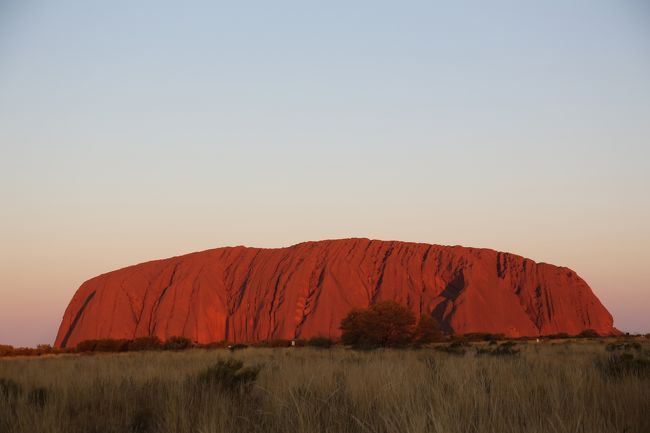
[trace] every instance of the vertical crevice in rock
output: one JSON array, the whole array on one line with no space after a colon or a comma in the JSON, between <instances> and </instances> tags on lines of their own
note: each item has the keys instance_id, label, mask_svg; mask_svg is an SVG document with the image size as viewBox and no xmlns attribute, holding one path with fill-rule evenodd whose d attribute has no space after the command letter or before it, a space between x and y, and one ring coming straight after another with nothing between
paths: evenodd
<instances>
[{"instance_id":1,"label":"vertical crevice in rock","mask_svg":"<svg viewBox=\"0 0 650 433\"><path fill-rule=\"evenodd\" d=\"M149 336L152 336L154 331L155 325L154 320L156 319L157 313L159 307L161 302L169 288L173 287L175 277L180 263L176 263L173 269L168 283L162 291L158 298L153 305L151 313L149 320L148 332Z\"/></svg>"},{"instance_id":2,"label":"vertical crevice in rock","mask_svg":"<svg viewBox=\"0 0 650 433\"><path fill-rule=\"evenodd\" d=\"M379 276L375 285L370 302L371 305L375 304L379 296L384 277L384 275L387 264L388 259L391 255L393 251L393 247L392 245L387 248L381 263L379 270Z\"/></svg>"},{"instance_id":3,"label":"vertical crevice in rock","mask_svg":"<svg viewBox=\"0 0 650 433\"><path fill-rule=\"evenodd\" d=\"M434 246L429 246L426 250L423 255L421 263L421 289L419 307L419 318L423 313L424 303L424 299L426 290L425 273L426 266L426 262L433 247Z\"/></svg>"},{"instance_id":4,"label":"vertical crevice in rock","mask_svg":"<svg viewBox=\"0 0 650 433\"><path fill-rule=\"evenodd\" d=\"M321 268L316 282L310 281L309 288L302 311L301 319L297 324L294 333L294 338L299 338L303 327L309 315L313 313L317 306L326 272L326 268L323 262L320 266Z\"/></svg>"},{"instance_id":5,"label":"vertical crevice in rock","mask_svg":"<svg viewBox=\"0 0 650 433\"><path fill-rule=\"evenodd\" d=\"M497 252L496 262L496 266L497 276L502 279L506 277L505 276L507 265L506 261L505 256L503 253L499 252L498 254Z\"/></svg>"},{"instance_id":6,"label":"vertical crevice in rock","mask_svg":"<svg viewBox=\"0 0 650 433\"><path fill-rule=\"evenodd\" d=\"M96 291L92 291L88 296L77 313L63 339L61 343L61 348L66 348L67 343L70 337L82 315L87 306L92 299L95 295Z\"/></svg>"}]
</instances>

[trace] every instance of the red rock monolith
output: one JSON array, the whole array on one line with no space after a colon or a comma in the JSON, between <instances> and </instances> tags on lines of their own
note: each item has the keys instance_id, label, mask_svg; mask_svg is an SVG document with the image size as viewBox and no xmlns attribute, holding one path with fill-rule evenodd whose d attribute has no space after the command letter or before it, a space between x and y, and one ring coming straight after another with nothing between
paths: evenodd
<instances>
[{"instance_id":1,"label":"red rock monolith","mask_svg":"<svg viewBox=\"0 0 650 433\"><path fill-rule=\"evenodd\" d=\"M164 340L171 336L185 336L199 343L219 341L250 342L273 339L292 339L319 336L338 338L340 321L353 307L364 307L381 300L393 300L408 305L416 315L433 314L448 331L460 334L474 332L499 333L514 337L565 333L573 335L590 328L604 336L615 332L612 317L582 278L570 269L533 261L513 254L484 249L362 239L347 239L304 243L285 248L273 249L226 247L140 264L100 275L82 284L66 309L55 343L56 347L71 347L84 340L101 338L126 339L152 335Z\"/></svg>"}]
</instances>

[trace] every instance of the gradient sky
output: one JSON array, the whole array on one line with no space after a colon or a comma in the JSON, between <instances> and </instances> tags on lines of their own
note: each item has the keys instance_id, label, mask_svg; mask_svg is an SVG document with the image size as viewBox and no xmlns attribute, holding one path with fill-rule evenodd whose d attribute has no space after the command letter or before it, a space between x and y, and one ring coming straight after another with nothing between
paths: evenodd
<instances>
[{"instance_id":1,"label":"gradient sky","mask_svg":"<svg viewBox=\"0 0 650 433\"><path fill-rule=\"evenodd\" d=\"M100 273L139 262L225 245L278 246L325 238L364 237L495 248L577 270L615 317L615 325L626 331L650 333L650 5L645 1L557 1L391 2L370 1L286 2L36 1L0 0L0 343L23 345L52 342L69 299L83 281Z\"/></svg>"}]
</instances>

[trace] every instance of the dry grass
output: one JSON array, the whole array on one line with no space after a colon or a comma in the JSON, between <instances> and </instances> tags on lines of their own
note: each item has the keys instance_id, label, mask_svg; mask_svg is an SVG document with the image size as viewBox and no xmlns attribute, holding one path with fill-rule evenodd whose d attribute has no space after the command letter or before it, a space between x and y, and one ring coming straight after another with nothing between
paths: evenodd
<instances>
[{"instance_id":1,"label":"dry grass","mask_svg":"<svg viewBox=\"0 0 650 433\"><path fill-rule=\"evenodd\" d=\"M392 432L399 433L438 432L442 433L599 432L650 432L650 377L631 374L611 375L598 366L609 356L601 340L518 345L521 352L515 356L476 356L473 346L462 356L427 349L357 352L341 349L247 349L231 353L226 350L192 350L178 353L158 352L85 356L66 355L48 358L0 360L0 402L0 433L187 432ZM258 378L249 391L234 392L223 389L204 387L195 379L219 360L233 357L242 361L247 366L262 366ZM19 391L10 391L8 383L18 384ZM646 340L640 352L648 354L649 347Z\"/></svg>"}]
</instances>

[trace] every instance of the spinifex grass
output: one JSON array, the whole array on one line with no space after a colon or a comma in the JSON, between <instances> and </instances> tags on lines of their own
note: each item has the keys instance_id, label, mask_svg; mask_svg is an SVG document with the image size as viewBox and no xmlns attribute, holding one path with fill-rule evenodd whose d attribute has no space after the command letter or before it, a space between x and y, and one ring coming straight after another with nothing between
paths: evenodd
<instances>
[{"instance_id":1,"label":"spinifex grass","mask_svg":"<svg viewBox=\"0 0 650 433\"><path fill-rule=\"evenodd\" d=\"M610 375L603 367L611 354L600 340L516 344L519 353L512 356L477 356L476 351L487 343L466 346L464 355L429 349L357 352L343 349L281 348L250 348L233 352L225 350L192 350L181 352L149 352L0 360L0 420L0 433L198 432L278 432L414 432L466 433L575 432L593 433L612 432L642 433L650 431L650 377L626 370ZM633 356L646 356L649 349L647 341Z\"/></svg>"}]
</instances>

